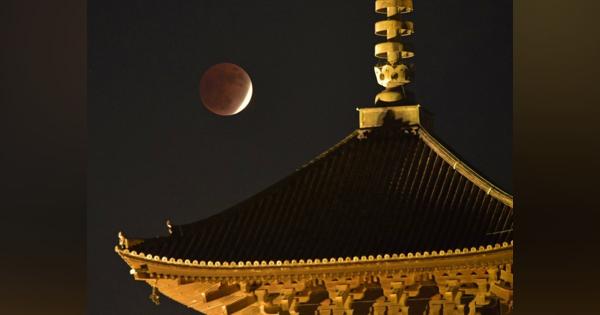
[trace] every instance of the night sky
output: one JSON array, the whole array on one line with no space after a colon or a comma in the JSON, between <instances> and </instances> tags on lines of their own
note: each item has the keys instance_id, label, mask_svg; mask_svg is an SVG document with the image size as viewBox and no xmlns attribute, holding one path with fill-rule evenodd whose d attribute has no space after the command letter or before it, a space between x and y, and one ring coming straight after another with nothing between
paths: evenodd
<instances>
[{"instance_id":1,"label":"night sky","mask_svg":"<svg viewBox=\"0 0 600 315\"><path fill-rule=\"evenodd\" d=\"M88 0L88 117L89 139L88 200L88 314L196 314L164 297L158 308L148 299L150 287L131 278L128 266L113 252L119 230L129 237L148 237L167 234L165 219L181 224L203 219L243 200L282 178L353 131L358 125L357 107L372 106L374 95L381 90L373 75L373 45L381 39L373 34L373 23L384 16L374 13L374 0L352 1L333 0L327 1L210 1ZM434 115L434 134L480 173L509 193L512 189L512 0L461 1L415 0L415 12L409 15L415 23L416 82L406 87L415 92L418 103ZM254 94L250 105L237 116L221 117L210 113L200 104L197 85L203 71L218 62L231 62L242 66L252 78Z\"/></svg>"}]
</instances>

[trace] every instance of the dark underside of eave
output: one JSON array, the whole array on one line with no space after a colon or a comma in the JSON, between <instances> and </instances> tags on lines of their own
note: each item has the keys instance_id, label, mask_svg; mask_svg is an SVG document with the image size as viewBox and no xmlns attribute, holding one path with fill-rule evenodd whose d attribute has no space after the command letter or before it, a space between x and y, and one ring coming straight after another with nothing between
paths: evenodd
<instances>
[{"instance_id":1,"label":"dark underside of eave","mask_svg":"<svg viewBox=\"0 0 600 315\"><path fill-rule=\"evenodd\" d=\"M175 227L172 236L147 240L131 249L143 253L176 258L219 261L240 261L330 258L454 249L499 243L512 240L513 209L489 195L455 170L432 150L419 136L405 127L379 127L368 133L366 139L359 139L356 134L323 156L264 191L219 214L196 223Z\"/></svg>"}]
</instances>

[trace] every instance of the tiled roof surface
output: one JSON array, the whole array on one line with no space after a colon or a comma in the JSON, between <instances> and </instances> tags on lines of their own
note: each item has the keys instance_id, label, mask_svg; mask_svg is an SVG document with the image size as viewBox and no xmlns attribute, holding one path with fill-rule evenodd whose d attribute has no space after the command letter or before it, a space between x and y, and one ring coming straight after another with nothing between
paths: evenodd
<instances>
[{"instance_id":1,"label":"tiled roof surface","mask_svg":"<svg viewBox=\"0 0 600 315\"><path fill-rule=\"evenodd\" d=\"M150 254L175 258L220 261L248 261L344 257L467 248L512 241L513 220L512 197L510 204L490 193L491 188L482 187L456 169L456 165L439 155L430 142L423 139L424 129L404 126L390 126L371 129L362 136L364 130L357 130L337 145L294 173L260 193L218 214L198 222L173 228L173 235L148 240L129 249Z\"/></svg>"}]
</instances>

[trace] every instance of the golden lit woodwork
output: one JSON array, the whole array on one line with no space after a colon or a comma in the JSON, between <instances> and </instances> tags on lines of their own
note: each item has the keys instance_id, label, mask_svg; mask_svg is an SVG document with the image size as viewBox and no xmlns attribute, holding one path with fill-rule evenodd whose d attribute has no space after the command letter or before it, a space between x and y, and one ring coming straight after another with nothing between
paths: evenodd
<instances>
[{"instance_id":1,"label":"golden lit woodwork","mask_svg":"<svg viewBox=\"0 0 600 315\"><path fill-rule=\"evenodd\" d=\"M510 314L513 306L513 198L477 173L430 133L430 118L419 105L394 105L359 108L359 128L287 177L248 199L210 218L186 225L176 225L168 220L165 236L153 238L128 238L121 232L115 251L130 267L133 278L148 283L151 288L150 300L158 304L161 294L204 314L242 314L399 315L418 314L439 315ZM414 55L399 40L414 33L414 24L399 17L414 10L411 0L376 0L374 9L388 18L375 24L375 33L388 41L375 45L375 55L384 61L375 66L377 81L387 89L377 95L376 101L395 102L405 99L403 86L409 82L408 67L400 62Z\"/></svg>"}]
</instances>

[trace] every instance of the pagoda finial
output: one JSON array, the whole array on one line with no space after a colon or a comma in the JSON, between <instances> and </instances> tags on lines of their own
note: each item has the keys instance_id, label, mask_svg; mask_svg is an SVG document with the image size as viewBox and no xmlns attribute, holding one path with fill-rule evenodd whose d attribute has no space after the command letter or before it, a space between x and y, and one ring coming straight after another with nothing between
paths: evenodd
<instances>
[{"instance_id":1,"label":"pagoda finial","mask_svg":"<svg viewBox=\"0 0 600 315\"><path fill-rule=\"evenodd\" d=\"M414 27L413 22L407 21L401 21L400 16L413 11L413 0L375 0L375 12L386 15L387 19L375 23L375 34L379 36L386 36L386 41L375 45L375 55L379 60L374 68L376 77L379 84L386 88L375 96L375 104L379 101L390 103L402 101L406 99L406 94L403 86L410 82L408 74L408 67L402 63L402 59L410 58L414 56L413 52L406 50L405 45L401 41L401 37L412 35L414 32Z\"/></svg>"}]
</instances>

